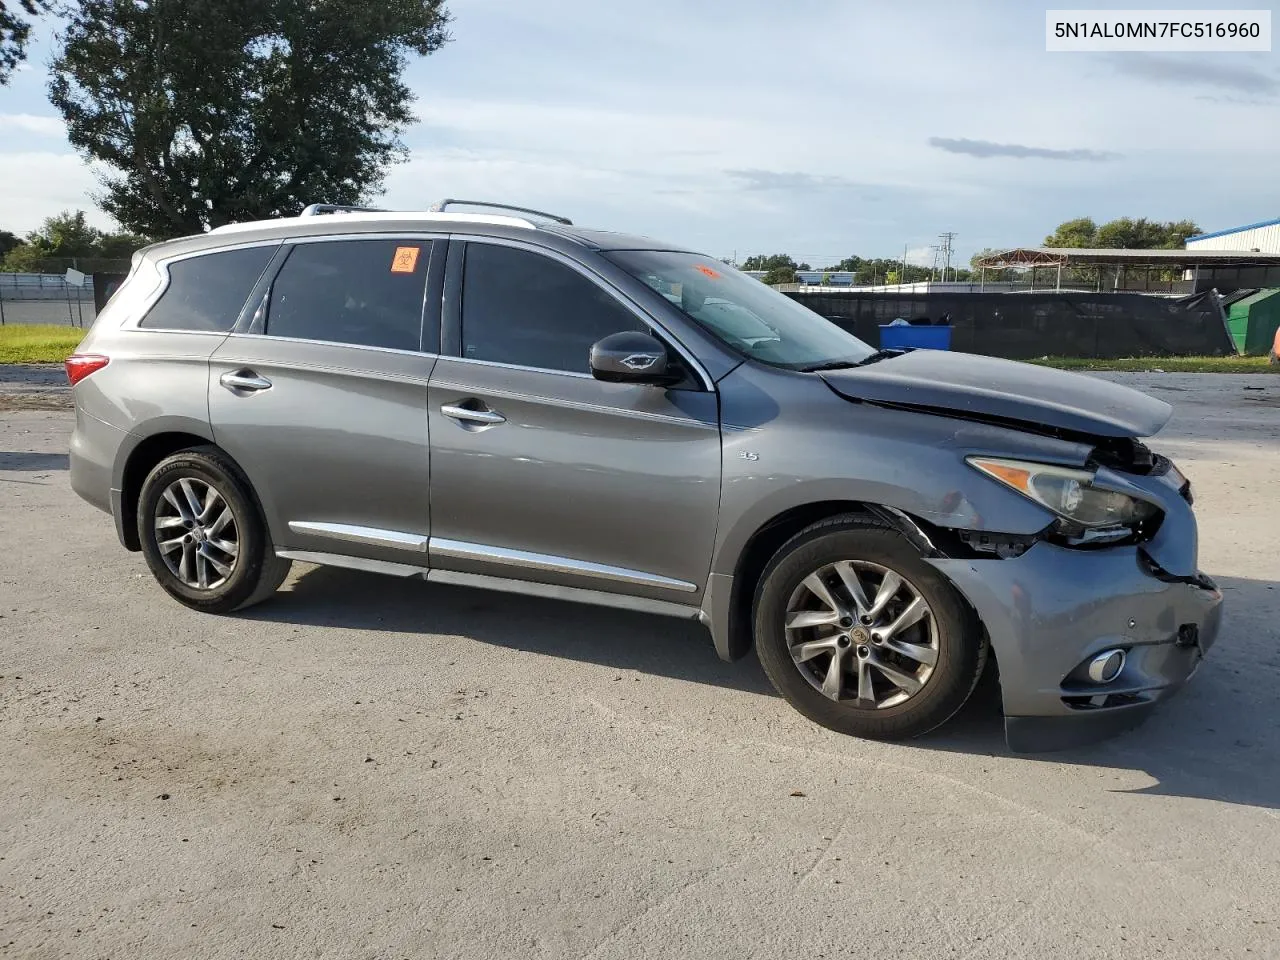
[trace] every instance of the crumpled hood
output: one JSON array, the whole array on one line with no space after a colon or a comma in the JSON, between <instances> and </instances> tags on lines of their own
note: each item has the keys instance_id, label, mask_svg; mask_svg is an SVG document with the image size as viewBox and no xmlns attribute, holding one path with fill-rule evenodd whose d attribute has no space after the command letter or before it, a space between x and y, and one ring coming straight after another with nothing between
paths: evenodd
<instances>
[{"instance_id":1,"label":"crumpled hood","mask_svg":"<svg viewBox=\"0 0 1280 960\"><path fill-rule=\"evenodd\" d=\"M939 350L915 350L864 366L820 373L832 389L848 399L948 411L981 419L1011 420L1104 437L1146 437L1157 433L1172 415L1171 405L1138 391L1100 379L1059 370L990 357Z\"/></svg>"}]
</instances>

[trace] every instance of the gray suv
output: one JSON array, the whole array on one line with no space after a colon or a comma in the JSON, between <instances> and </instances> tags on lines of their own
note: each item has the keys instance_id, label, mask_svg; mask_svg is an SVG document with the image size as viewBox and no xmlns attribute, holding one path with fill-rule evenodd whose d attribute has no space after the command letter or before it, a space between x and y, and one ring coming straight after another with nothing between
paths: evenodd
<instances>
[{"instance_id":1,"label":"gray suv","mask_svg":"<svg viewBox=\"0 0 1280 960\"><path fill-rule=\"evenodd\" d=\"M1165 403L1106 381L991 358L938 351L878 351L804 307L713 258L649 239L586 229L536 211L453 212L451 200L424 214L313 207L297 218L235 225L146 248L67 366L77 405L70 480L82 498L112 514L123 546L142 553L159 584L181 604L225 615L272 596L294 560L698 619L726 661L755 650L775 689L808 718L838 731L878 739L916 736L944 722L966 701L985 669L998 669L1009 743L1016 750L1047 750L1095 739L1134 724L1190 677L1219 630L1221 593L1197 568L1197 533L1189 481L1137 439L1158 432L1172 412Z\"/></svg>"}]
</instances>

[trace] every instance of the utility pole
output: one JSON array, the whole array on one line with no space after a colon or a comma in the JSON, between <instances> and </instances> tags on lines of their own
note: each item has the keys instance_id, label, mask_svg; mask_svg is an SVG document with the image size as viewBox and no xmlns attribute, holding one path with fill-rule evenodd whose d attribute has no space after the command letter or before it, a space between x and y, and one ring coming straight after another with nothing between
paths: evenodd
<instances>
[{"instance_id":1,"label":"utility pole","mask_svg":"<svg viewBox=\"0 0 1280 960\"><path fill-rule=\"evenodd\" d=\"M907 282L907 259L909 244L904 244L904 253L902 262L903 264L900 282L904 284Z\"/></svg>"},{"instance_id":2,"label":"utility pole","mask_svg":"<svg viewBox=\"0 0 1280 960\"><path fill-rule=\"evenodd\" d=\"M939 235L939 239L941 240L940 251L944 259L944 263L942 277L942 282L946 282L947 274L951 267L952 247L952 242L957 235L955 232L946 232Z\"/></svg>"}]
</instances>

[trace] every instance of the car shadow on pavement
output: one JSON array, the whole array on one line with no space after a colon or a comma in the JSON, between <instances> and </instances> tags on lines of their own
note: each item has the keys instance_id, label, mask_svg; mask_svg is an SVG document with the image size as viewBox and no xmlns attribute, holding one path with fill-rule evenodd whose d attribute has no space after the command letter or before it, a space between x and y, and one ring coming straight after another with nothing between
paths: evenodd
<instances>
[{"instance_id":1,"label":"car shadow on pavement","mask_svg":"<svg viewBox=\"0 0 1280 960\"><path fill-rule=\"evenodd\" d=\"M1280 810L1280 621L1280 584L1243 578L1215 577L1227 604L1223 631L1196 675L1181 692L1158 707L1143 724L1133 730L1091 746L1044 754L1012 754L1004 743L998 689L987 677L960 713L943 729L912 744L921 749L1014 756L1032 763L1051 763L1143 771L1155 782L1131 793L1146 795L1188 797Z\"/></svg>"},{"instance_id":2,"label":"car shadow on pavement","mask_svg":"<svg viewBox=\"0 0 1280 960\"><path fill-rule=\"evenodd\" d=\"M20 451L0 451L0 471L28 471L69 470L69 455L65 453L43 453Z\"/></svg>"},{"instance_id":3,"label":"car shadow on pavement","mask_svg":"<svg viewBox=\"0 0 1280 960\"><path fill-rule=\"evenodd\" d=\"M753 656L728 665L717 657L706 629L693 621L581 604L422 581L327 567L304 570L288 591L240 615L248 619L380 631L437 633L467 637L483 643L662 676L776 696Z\"/></svg>"},{"instance_id":4,"label":"car shadow on pavement","mask_svg":"<svg viewBox=\"0 0 1280 960\"><path fill-rule=\"evenodd\" d=\"M906 749L1011 757L1030 764L1045 763L1144 771L1154 783L1132 793L1197 798L1280 810L1280 655L1275 612L1280 603L1280 585L1239 578L1217 578L1230 604L1223 634L1192 682L1136 729L1095 745L1045 754L1012 754L1005 744L998 683L993 673L985 674L966 706L941 729L903 745ZM241 616L262 621L399 632L423 631L468 637L479 642L776 697L753 655L728 665L717 657L704 628L693 622L586 605L321 567L303 571L287 592Z\"/></svg>"}]
</instances>

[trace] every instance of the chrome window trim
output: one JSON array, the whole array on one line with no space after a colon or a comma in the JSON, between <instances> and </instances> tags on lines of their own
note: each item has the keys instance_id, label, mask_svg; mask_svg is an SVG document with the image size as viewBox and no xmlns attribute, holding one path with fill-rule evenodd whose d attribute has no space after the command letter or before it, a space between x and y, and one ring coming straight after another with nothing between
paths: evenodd
<instances>
[{"instance_id":1,"label":"chrome window trim","mask_svg":"<svg viewBox=\"0 0 1280 960\"><path fill-rule=\"evenodd\" d=\"M700 362L662 323L652 316L638 303L604 277L556 249L524 240L473 234L451 234L449 239L469 243L481 243L518 249L548 257L574 270L611 296L685 360L701 382L705 392L715 392L714 382ZM541 372L574 375L593 379L589 373L584 374L545 368L519 367ZM469 358L457 357L468 362L487 363L503 366L517 366ZM459 313L459 323L461 326L465 301ZM465 263L462 280L465 285Z\"/></svg>"},{"instance_id":2,"label":"chrome window trim","mask_svg":"<svg viewBox=\"0 0 1280 960\"><path fill-rule=\"evenodd\" d=\"M447 559L488 561L520 569L585 576L617 583L661 588L683 592L696 592L698 588L696 584L643 571L563 557L488 545L431 537L428 546L429 557L433 563L437 557Z\"/></svg>"},{"instance_id":3,"label":"chrome window trim","mask_svg":"<svg viewBox=\"0 0 1280 960\"><path fill-rule=\"evenodd\" d=\"M409 532L338 523L307 521L289 521L288 526L290 531L298 534L318 536L366 545L416 551L427 551L429 536Z\"/></svg>"},{"instance_id":4,"label":"chrome window trim","mask_svg":"<svg viewBox=\"0 0 1280 960\"><path fill-rule=\"evenodd\" d=\"M480 360L472 358L454 356L442 353L441 359L454 362L534 373L545 375L551 375L591 380L595 378L591 374L571 371L566 371L493 361Z\"/></svg>"},{"instance_id":5,"label":"chrome window trim","mask_svg":"<svg viewBox=\"0 0 1280 960\"><path fill-rule=\"evenodd\" d=\"M230 331L202 331L157 327L140 327L141 322L167 290L171 281L168 269L170 264L201 256L257 247L276 247L306 243L367 239L372 240L410 239L447 242L450 235L446 232L406 231L394 232L347 233L294 237L289 236L232 243L155 259L150 262L160 276L160 285L144 302L133 320L128 320L118 329L135 331L215 335L228 336ZM296 338L275 337L275 339L304 339ZM308 341L313 342L333 343L335 341Z\"/></svg>"},{"instance_id":6,"label":"chrome window trim","mask_svg":"<svg viewBox=\"0 0 1280 960\"><path fill-rule=\"evenodd\" d=\"M158 327L140 327L141 322L167 290L171 283L169 268L171 264L202 256L260 247L278 247L287 242L282 239L264 239L216 246L152 259L151 263L161 278L159 286L143 303L132 320L127 321L118 329L147 332L181 333L226 336L231 331L209 330L192 330Z\"/></svg>"},{"instance_id":7,"label":"chrome window trim","mask_svg":"<svg viewBox=\"0 0 1280 960\"><path fill-rule=\"evenodd\" d=\"M407 240L448 242L448 233L430 233L422 231L405 231L401 232L355 233L340 233L287 238L281 242L292 247L313 243L361 240ZM298 342L334 346L342 346L418 356L438 356L438 354L409 350L310 338L290 337L267 333L258 334L232 333L231 336L259 337L272 340ZM424 274L424 316L426 296L429 292L429 275ZM268 300L274 284L268 286ZM277 273L285 267L282 263ZM434 249L430 255L436 255ZM428 257L428 273L430 261Z\"/></svg>"}]
</instances>

